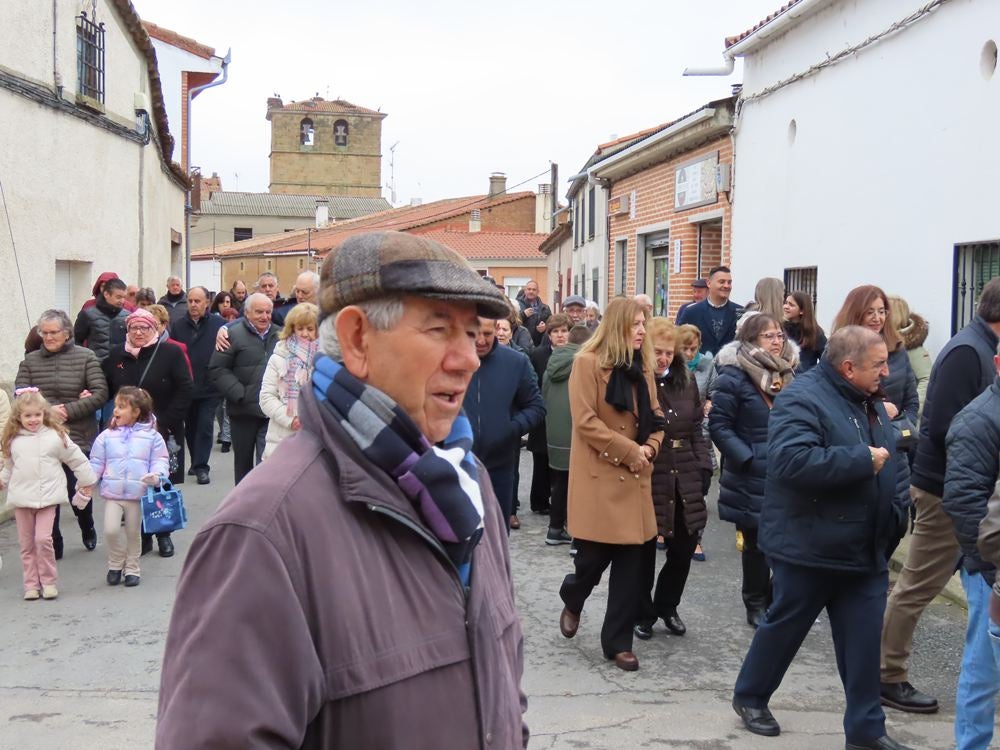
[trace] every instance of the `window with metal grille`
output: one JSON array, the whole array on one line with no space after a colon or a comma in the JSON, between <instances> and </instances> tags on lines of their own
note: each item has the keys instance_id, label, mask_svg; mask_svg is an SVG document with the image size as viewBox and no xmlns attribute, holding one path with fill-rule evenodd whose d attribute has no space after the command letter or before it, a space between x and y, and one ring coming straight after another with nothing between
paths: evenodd
<instances>
[{"instance_id":1,"label":"window with metal grille","mask_svg":"<svg viewBox=\"0 0 1000 750\"><path fill-rule=\"evenodd\" d=\"M103 104L105 99L105 28L103 23L99 24L88 18L87 12L82 12L77 18L78 93Z\"/></svg>"},{"instance_id":2,"label":"window with metal grille","mask_svg":"<svg viewBox=\"0 0 1000 750\"><path fill-rule=\"evenodd\" d=\"M956 333L971 321L975 314L983 288L992 279L1000 276L1000 241L989 241L956 245L954 251L954 266L952 334Z\"/></svg>"},{"instance_id":3,"label":"window with metal grille","mask_svg":"<svg viewBox=\"0 0 1000 750\"><path fill-rule=\"evenodd\" d=\"M789 294L796 291L802 292L808 294L812 300L815 309L817 302L817 287L818 267L805 267L785 268L783 277L786 291Z\"/></svg>"},{"instance_id":4,"label":"window with metal grille","mask_svg":"<svg viewBox=\"0 0 1000 750\"><path fill-rule=\"evenodd\" d=\"M625 294L626 284L626 277L625 268L627 248L627 240L619 240L615 242L615 275L614 294Z\"/></svg>"},{"instance_id":5,"label":"window with metal grille","mask_svg":"<svg viewBox=\"0 0 1000 750\"><path fill-rule=\"evenodd\" d=\"M588 238L593 239L595 235L596 225L596 191L594 187L589 188L588 201Z\"/></svg>"},{"instance_id":6,"label":"window with metal grille","mask_svg":"<svg viewBox=\"0 0 1000 750\"><path fill-rule=\"evenodd\" d=\"M233 241L240 241L253 238L253 228L240 228L238 227L233 229Z\"/></svg>"},{"instance_id":7,"label":"window with metal grille","mask_svg":"<svg viewBox=\"0 0 1000 750\"><path fill-rule=\"evenodd\" d=\"M595 302L599 302L599 269L595 267L592 270L592 295L591 299Z\"/></svg>"}]
</instances>

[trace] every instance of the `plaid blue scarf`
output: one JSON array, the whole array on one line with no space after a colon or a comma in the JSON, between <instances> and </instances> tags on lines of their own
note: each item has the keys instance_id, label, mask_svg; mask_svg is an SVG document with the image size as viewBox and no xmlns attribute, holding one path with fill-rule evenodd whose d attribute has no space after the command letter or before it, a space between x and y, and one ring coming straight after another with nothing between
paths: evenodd
<instances>
[{"instance_id":1,"label":"plaid blue scarf","mask_svg":"<svg viewBox=\"0 0 1000 750\"><path fill-rule=\"evenodd\" d=\"M342 365L325 356L318 356L312 376L313 390L319 402L351 437L367 458L391 476L414 505L422 521L442 544L449 557L456 566L464 584L468 583L472 553L482 535L484 511L478 478L478 469L472 453L473 438L470 422L462 411L455 421L450 434L438 445L432 445L403 410L388 396L351 375Z\"/></svg>"}]
</instances>

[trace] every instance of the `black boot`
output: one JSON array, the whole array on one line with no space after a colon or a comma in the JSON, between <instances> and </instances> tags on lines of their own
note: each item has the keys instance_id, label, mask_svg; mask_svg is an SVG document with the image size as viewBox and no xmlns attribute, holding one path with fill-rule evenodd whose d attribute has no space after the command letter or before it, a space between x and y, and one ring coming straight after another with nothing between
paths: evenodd
<instances>
[{"instance_id":1,"label":"black boot","mask_svg":"<svg viewBox=\"0 0 1000 750\"><path fill-rule=\"evenodd\" d=\"M169 534L164 534L162 535L157 535L157 541L160 557L167 558L174 556L175 549Z\"/></svg>"}]
</instances>

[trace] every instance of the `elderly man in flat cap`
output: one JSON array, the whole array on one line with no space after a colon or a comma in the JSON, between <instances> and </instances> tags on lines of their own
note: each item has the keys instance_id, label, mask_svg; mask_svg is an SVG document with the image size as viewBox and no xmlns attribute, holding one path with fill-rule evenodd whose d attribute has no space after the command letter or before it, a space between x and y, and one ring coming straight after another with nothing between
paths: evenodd
<instances>
[{"instance_id":1,"label":"elderly man in flat cap","mask_svg":"<svg viewBox=\"0 0 1000 750\"><path fill-rule=\"evenodd\" d=\"M396 748L448 750L527 747L528 734L521 718L527 702L521 692L522 632L514 604L505 526L486 471L471 452L472 430L462 410L463 395L479 363L475 346L480 317L498 318L508 314L506 299L453 251L419 236L386 232L353 236L328 254L321 269L322 352L299 402L302 427L231 493L193 541L180 581L164 654L156 748Z\"/></svg>"}]
</instances>

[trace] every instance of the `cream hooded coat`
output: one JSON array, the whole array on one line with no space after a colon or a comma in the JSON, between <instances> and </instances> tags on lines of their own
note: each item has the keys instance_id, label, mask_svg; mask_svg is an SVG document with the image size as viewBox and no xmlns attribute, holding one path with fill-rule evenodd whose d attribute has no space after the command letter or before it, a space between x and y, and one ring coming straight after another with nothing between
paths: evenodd
<instances>
[{"instance_id":1,"label":"cream hooded coat","mask_svg":"<svg viewBox=\"0 0 1000 750\"><path fill-rule=\"evenodd\" d=\"M15 507L38 509L59 504L67 499L66 477L61 466L65 463L73 471L80 487L92 486L97 480L87 458L76 444L43 424L36 433L22 429L13 439L10 450L11 456L4 456L0 480L7 489L7 503Z\"/></svg>"}]
</instances>

